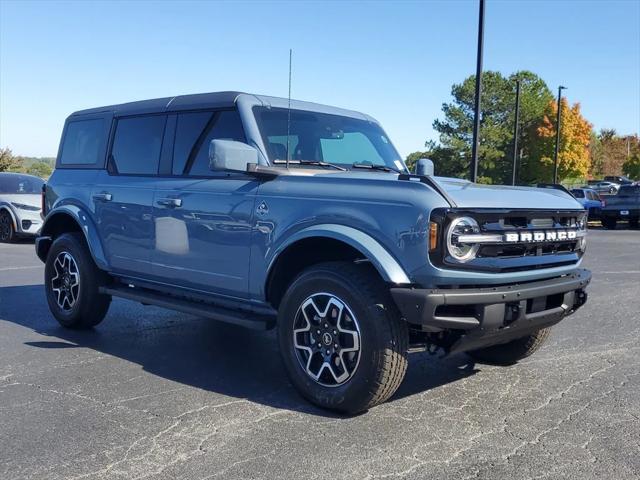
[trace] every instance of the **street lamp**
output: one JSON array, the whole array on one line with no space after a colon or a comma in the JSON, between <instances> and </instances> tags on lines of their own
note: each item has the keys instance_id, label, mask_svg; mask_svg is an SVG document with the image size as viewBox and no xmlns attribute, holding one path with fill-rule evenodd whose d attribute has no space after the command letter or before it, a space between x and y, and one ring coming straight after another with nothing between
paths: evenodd
<instances>
[{"instance_id":1,"label":"street lamp","mask_svg":"<svg viewBox=\"0 0 640 480\"><path fill-rule=\"evenodd\" d=\"M475 99L473 136L472 155L470 168L471 172L471 181L476 183L478 171L478 149L479 139L480 117L480 103L482 87L482 76L483 42L484 20L484 0L479 0L479 22L478 33L477 56L477 63L475 83Z\"/></svg>"},{"instance_id":2,"label":"street lamp","mask_svg":"<svg viewBox=\"0 0 640 480\"><path fill-rule=\"evenodd\" d=\"M518 144L518 129L519 115L520 93L520 87L521 83L518 78L516 81L516 97L515 110L514 131L513 160L512 185L516 185L517 158Z\"/></svg>"},{"instance_id":3,"label":"street lamp","mask_svg":"<svg viewBox=\"0 0 640 480\"><path fill-rule=\"evenodd\" d=\"M557 185L558 167L558 159L560 138L561 120L561 100L562 90L567 89L562 85L558 87L557 111L556 132L555 154L554 156L554 166L553 183Z\"/></svg>"}]
</instances>

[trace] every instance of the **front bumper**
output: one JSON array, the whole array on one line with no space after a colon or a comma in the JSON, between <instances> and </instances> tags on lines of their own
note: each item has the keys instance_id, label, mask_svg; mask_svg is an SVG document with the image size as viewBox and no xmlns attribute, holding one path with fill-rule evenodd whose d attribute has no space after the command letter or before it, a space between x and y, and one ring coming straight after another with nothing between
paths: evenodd
<instances>
[{"instance_id":1,"label":"front bumper","mask_svg":"<svg viewBox=\"0 0 640 480\"><path fill-rule=\"evenodd\" d=\"M496 287L443 289L427 289L393 288L390 291L403 317L410 323L420 325L428 332L440 332L446 330L455 330L461 333L460 338L448 349L451 353L479 348L495 344L506 343L557 323L567 315L572 313L586 302L587 296L585 289L591 279L591 271L580 269L571 274L547 280Z\"/></svg>"},{"instance_id":2,"label":"front bumper","mask_svg":"<svg viewBox=\"0 0 640 480\"><path fill-rule=\"evenodd\" d=\"M17 210L15 213L15 224L14 226L17 234L21 236L37 236L40 232L43 222L39 212L33 212L29 211Z\"/></svg>"}]
</instances>

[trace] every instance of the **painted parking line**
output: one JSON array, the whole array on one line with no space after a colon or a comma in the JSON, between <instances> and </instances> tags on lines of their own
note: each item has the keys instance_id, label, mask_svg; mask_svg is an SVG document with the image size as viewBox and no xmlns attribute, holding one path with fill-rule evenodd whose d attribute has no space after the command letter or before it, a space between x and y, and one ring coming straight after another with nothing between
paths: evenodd
<instances>
[{"instance_id":1,"label":"painted parking line","mask_svg":"<svg viewBox=\"0 0 640 480\"><path fill-rule=\"evenodd\" d=\"M8 271L17 270L30 269L43 268L44 265L36 265L32 266L14 267L10 267L0 268L0 271Z\"/></svg>"}]
</instances>

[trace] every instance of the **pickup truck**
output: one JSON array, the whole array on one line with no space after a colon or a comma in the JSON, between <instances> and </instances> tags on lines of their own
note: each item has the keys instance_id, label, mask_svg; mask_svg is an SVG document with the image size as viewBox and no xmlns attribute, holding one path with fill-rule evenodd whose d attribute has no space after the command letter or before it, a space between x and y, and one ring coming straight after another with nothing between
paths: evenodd
<instances>
[{"instance_id":1,"label":"pickup truck","mask_svg":"<svg viewBox=\"0 0 640 480\"><path fill-rule=\"evenodd\" d=\"M631 228L638 228L640 216L640 185L623 185L615 196L606 197L605 205L602 209L601 214L601 220L604 227L608 229L615 229L619 221L627 220Z\"/></svg>"},{"instance_id":2,"label":"pickup truck","mask_svg":"<svg viewBox=\"0 0 640 480\"><path fill-rule=\"evenodd\" d=\"M35 250L45 265L45 295L54 318L66 328L92 328L104 319L113 296L256 329L276 328L284 370L300 393L318 406L349 413L361 412L391 397L404 378L410 350L440 350L448 354L468 352L475 360L509 365L539 350L552 326L585 304L591 273L580 267L586 247L586 211L568 192L556 189L479 185L465 180L435 177L431 161L421 159L416 172L411 173L377 120L359 112L301 101L235 92L220 92L148 100L74 112L65 121L55 170L42 193L45 219Z\"/></svg>"}]
</instances>

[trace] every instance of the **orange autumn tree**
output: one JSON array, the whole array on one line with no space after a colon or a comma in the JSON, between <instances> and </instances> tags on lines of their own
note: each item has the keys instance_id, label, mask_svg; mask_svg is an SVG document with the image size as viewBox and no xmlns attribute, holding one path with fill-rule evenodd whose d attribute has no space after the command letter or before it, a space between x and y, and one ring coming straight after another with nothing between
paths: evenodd
<instances>
[{"instance_id":1,"label":"orange autumn tree","mask_svg":"<svg viewBox=\"0 0 640 480\"><path fill-rule=\"evenodd\" d=\"M592 130L592 125L582 116L579 102L570 106L564 97L561 101L561 117L560 148L558 158L558 180L562 181L569 178L586 178L590 165L589 145L591 140ZM549 103L544 116L536 128L537 141L529 172L530 176L541 182L550 182L553 178L554 157L556 129L557 105L554 101ZM538 161L534 161L536 156Z\"/></svg>"}]
</instances>

